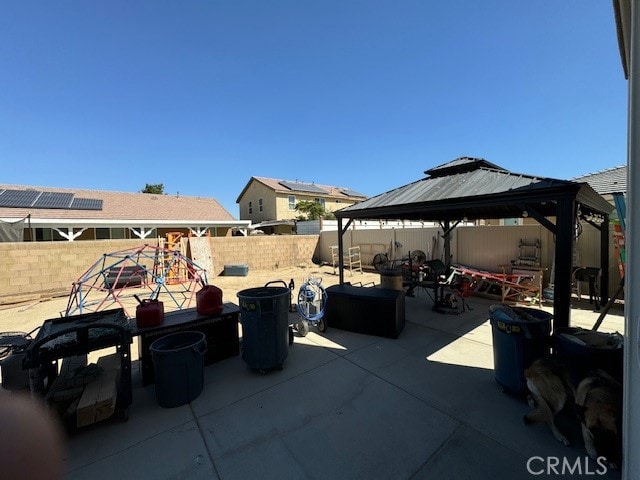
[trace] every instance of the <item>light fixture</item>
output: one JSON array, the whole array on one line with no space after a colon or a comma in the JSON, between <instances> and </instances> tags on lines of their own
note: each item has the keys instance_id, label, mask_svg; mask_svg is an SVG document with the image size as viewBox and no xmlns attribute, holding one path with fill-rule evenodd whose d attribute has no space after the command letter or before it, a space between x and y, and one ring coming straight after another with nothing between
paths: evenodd
<instances>
[{"instance_id":1,"label":"light fixture","mask_svg":"<svg viewBox=\"0 0 640 480\"><path fill-rule=\"evenodd\" d=\"M604 223L604 216L600 214L596 213L591 213L583 217L586 221L599 226L603 223Z\"/></svg>"},{"instance_id":2,"label":"light fixture","mask_svg":"<svg viewBox=\"0 0 640 480\"><path fill-rule=\"evenodd\" d=\"M528 216L529 215L527 210L523 210L522 215L523 218L527 218Z\"/></svg>"}]
</instances>

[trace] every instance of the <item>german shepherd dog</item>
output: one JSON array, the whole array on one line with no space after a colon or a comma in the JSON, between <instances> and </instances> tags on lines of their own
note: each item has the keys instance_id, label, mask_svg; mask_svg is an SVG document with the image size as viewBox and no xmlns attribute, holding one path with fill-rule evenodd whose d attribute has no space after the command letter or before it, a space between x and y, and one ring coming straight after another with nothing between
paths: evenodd
<instances>
[{"instance_id":1,"label":"german shepherd dog","mask_svg":"<svg viewBox=\"0 0 640 480\"><path fill-rule=\"evenodd\" d=\"M622 385L602 369L583 373L574 371L552 356L536 359L524 373L529 393L527 400L532 410L523 417L524 424L546 423L557 440L565 445L569 445L569 441L558 429L555 423L555 416L567 406L572 407L581 426L583 439L587 453L594 459L605 457L610 467L616 468L620 465L622 453L621 426L622 416Z\"/></svg>"}]
</instances>

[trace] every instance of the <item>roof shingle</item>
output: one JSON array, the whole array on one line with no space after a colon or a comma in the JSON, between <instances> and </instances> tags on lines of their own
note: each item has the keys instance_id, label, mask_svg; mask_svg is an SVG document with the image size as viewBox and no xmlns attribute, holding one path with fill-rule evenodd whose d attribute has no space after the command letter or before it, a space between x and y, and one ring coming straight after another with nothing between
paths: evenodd
<instances>
[{"instance_id":1,"label":"roof shingle","mask_svg":"<svg viewBox=\"0 0 640 480\"><path fill-rule=\"evenodd\" d=\"M626 193L627 189L627 166L623 165L573 178L572 181L579 182L586 182L598 193L602 195L617 193Z\"/></svg>"}]
</instances>

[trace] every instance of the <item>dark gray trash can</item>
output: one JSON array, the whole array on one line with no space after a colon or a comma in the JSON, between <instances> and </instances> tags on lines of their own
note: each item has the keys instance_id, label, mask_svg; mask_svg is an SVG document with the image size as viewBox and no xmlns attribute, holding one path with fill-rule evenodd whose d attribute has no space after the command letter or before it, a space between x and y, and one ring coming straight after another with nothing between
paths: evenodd
<instances>
[{"instance_id":1,"label":"dark gray trash can","mask_svg":"<svg viewBox=\"0 0 640 480\"><path fill-rule=\"evenodd\" d=\"M197 331L184 331L167 335L156 340L149 347L152 354L155 377L155 389L157 400L160 406L167 408L177 407L190 402L199 396L203 388L204 353L207 349L204 333Z\"/></svg>"},{"instance_id":2,"label":"dark gray trash can","mask_svg":"<svg viewBox=\"0 0 640 480\"><path fill-rule=\"evenodd\" d=\"M492 327L492 338L494 358L494 370L495 380L503 391L516 395L524 395L527 389L524 371L536 359L550 354L551 339L550 335L552 314L536 308L520 307L511 307L504 305L491 305L490 310L490 320Z\"/></svg>"},{"instance_id":3,"label":"dark gray trash can","mask_svg":"<svg viewBox=\"0 0 640 480\"><path fill-rule=\"evenodd\" d=\"M272 287L266 286L242 290L237 294L240 305L240 320L242 327L242 358L250 368L259 370L264 374L268 370L281 367L288 355L289 335L289 316L290 289L286 287Z\"/></svg>"},{"instance_id":4,"label":"dark gray trash can","mask_svg":"<svg viewBox=\"0 0 640 480\"><path fill-rule=\"evenodd\" d=\"M619 333L607 333L576 327L568 327L555 330L552 338L554 355L566 362L574 362L582 367L585 371L601 369L608 373L621 383L623 379L623 349L624 337Z\"/></svg>"},{"instance_id":5,"label":"dark gray trash can","mask_svg":"<svg viewBox=\"0 0 640 480\"><path fill-rule=\"evenodd\" d=\"M0 371L2 378L2 387L7 390L24 390L29 389L29 373L28 369L23 369L23 361L26 356L26 350L32 340L29 334L22 332L4 332L0 334Z\"/></svg>"}]
</instances>

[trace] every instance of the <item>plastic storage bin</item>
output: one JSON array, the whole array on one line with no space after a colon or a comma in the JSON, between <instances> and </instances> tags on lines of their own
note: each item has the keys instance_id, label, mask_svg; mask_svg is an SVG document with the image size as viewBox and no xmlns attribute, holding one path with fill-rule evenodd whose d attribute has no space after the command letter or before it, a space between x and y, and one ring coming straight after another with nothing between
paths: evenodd
<instances>
[{"instance_id":1,"label":"plastic storage bin","mask_svg":"<svg viewBox=\"0 0 640 480\"><path fill-rule=\"evenodd\" d=\"M553 335L553 349L554 355L567 362L575 362L586 370L602 369L622 383L623 373L623 343L624 337L618 333L608 333L575 327L569 327L556 330Z\"/></svg>"},{"instance_id":2,"label":"plastic storage bin","mask_svg":"<svg viewBox=\"0 0 640 480\"><path fill-rule=\"evenodd\" d=\"M332 285L326 289L327 299L324 318L327 324L332 328L336 328L363 334L379 336L390 338L397 338L405 327L405 292L401 290L396 290L377 288L359 287L343 284L345 285Z\"/></svg>"},{"instance_id":3,"label":"plastic storage bin","mask_svg":"<svg viewBox=\"0 0 640 480\"><path fill-rule=\"evenodd\" d=\"M198 397L202 391L204 380L203 375L204 357L207 347L204 333L197 331L183 331L164 336L154 341L149 347L152 354L154 369L156 397L159 405L166 408L178 407L190 402Z\"/></svg>"},{"instance_id":4,"label":"plastic storage bin","mask_svg":"<svg viewBox=\"0 0 640 480\"><path fill-rule=\"evenodd\" d=\"M290 289L286 287L270 287L266 286L242 290L237 294L240 305L240 322L242 326L242 358L250 368L259 370L264 374L268 370L281 367L288 355L289 329L289 316Z\"/></svg>"},{"instance_id":5,"label":"plastic storage bin","mask_svg":"<svg viewBox=\"0 0 640 480\"><path fill-rule=\"evenodd\" d=\"M224 276L247 276L249 268L247 264L240 264L238 265L224 265Z\"/></svg>"},{"instance_id":6,"label":"plastic storage bin","mask_svg":"<svg viewBox=\"0 0 640 480\"><path fill-rule=\"evenodd\" d=\"M491 305L490 310L490 320L492 327L492 338L494 358L494 373L496 382L503 391L516 395L524 395L527 390L524 371L535 359L549 354L551 343L551 321L553 315L540 309L521 307L511 307L504 305Z\"/></svg>"}]
</instances>

